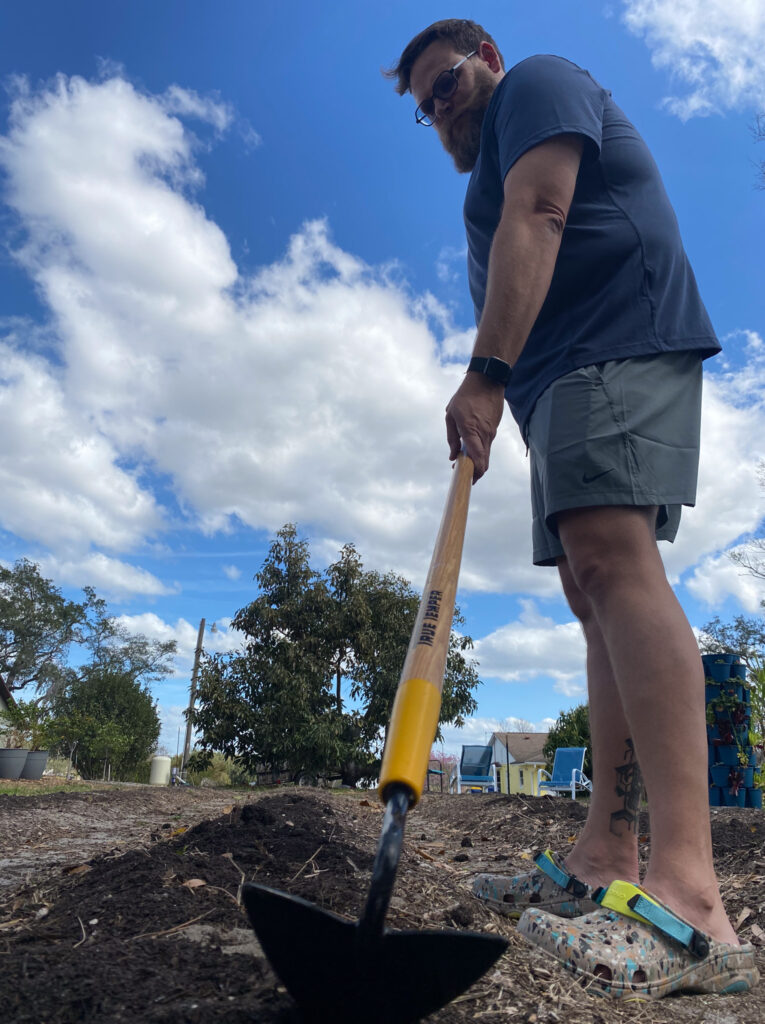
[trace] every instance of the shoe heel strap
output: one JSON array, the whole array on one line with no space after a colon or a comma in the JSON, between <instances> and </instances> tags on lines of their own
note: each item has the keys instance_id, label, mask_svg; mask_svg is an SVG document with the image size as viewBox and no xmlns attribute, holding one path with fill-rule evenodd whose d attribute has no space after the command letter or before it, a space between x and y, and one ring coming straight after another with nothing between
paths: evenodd
<instances>
[{"instance_id":1,"label":"shoe heel strap","mask_svg":"<svg viewBox=\"0 0 765 1024\"><path fill-rule=\"evenodd\" d=\"M537 867L563 889L579 899L586 897L588 893L588 887L575 876L562 870L555 862L552 850L548 849L536 854L534 861Z\"/></svg>"},{"instance_id":2,"label":"shoe heel strap","mask_svg":"<svg viewBox=\"0 0 765 1024\"><path fill-rule=\"evenodd\" d=\"M667 937L677 942L694 955L702 959L709 954L709 937L682 920L666 907L631 883L616 880L606 888L598 889L592 896L600 905L629 917L651 925Z\"/></svg>"}]
</instances>

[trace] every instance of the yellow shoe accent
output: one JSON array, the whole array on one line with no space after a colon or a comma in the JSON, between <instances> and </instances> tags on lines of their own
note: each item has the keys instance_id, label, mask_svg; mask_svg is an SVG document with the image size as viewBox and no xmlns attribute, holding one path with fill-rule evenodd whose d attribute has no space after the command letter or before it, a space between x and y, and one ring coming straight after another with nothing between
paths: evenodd
<instances>
[{"instance_id":1,"label":"yellow shoe accent","mask_svg":"<svg viewBox=\"0 0 765 1024\"><path fill-rule=\"evenodd\" d=\"M600 905L608 909L616 911L626 916L639 921L645 921L645 917L634 912L628 905L628 901L636 896L640 897L660 908L661 905L638 886L632 883L616 880L609 885L603 894L597 901Z\"/></svg>"}]
</instances>

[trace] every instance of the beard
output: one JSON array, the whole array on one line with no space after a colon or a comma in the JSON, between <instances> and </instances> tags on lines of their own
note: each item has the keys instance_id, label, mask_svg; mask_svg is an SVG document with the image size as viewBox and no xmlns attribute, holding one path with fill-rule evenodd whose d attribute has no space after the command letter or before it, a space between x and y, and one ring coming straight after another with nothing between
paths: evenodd
<instances>
[{"instance_id":1,"label":"beard","mask_svg":"<svg viewBox=\"0 0 765 1024\"><path fill-rule=\"evenodd\" d=\"M440 134L443 146L452 157L458 173L468 173L473 170L479 154L483 122L496 85L496 79L481 77L477 82L470 106L458 114L454 120L445 122Z\"/></svg>"}]
</instances>

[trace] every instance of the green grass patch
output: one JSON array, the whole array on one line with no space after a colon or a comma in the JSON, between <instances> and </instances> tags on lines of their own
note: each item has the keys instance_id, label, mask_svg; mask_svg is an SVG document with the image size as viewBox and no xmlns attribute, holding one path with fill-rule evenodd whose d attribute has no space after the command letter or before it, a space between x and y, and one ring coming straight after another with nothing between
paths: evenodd
<instances>
[{"instance_id":1,"label":"green grass patch","mask_svg":"<svg viewBox=\"0 0 765 1024\"><path fill-rule=\"evenodd\" d=\"M59 792L70 792L75 790L83 793L105 788L116 788L96 782L77 780L67 780L62 778L47 776L40 780L0 780L0 795L25 796L36 796Z\"/></svg>"}]
</instances>

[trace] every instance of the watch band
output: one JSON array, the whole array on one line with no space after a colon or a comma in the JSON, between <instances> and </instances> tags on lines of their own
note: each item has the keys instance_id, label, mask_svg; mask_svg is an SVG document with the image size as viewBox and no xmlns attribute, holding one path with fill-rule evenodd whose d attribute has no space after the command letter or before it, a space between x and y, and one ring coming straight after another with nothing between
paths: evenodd
<instances>
[{"instance_id":1,"label":"watch band","mask_svg":"<svg viewBox=\"0 0 765 1024\"><path fill-rule=\"evenodd\" d=\"M477 372L506 387L512 377L512 367L504 361L496 357L477 357L475 356L471 358L467 368L468 372Z\"/></svg>"}]
</instances>

